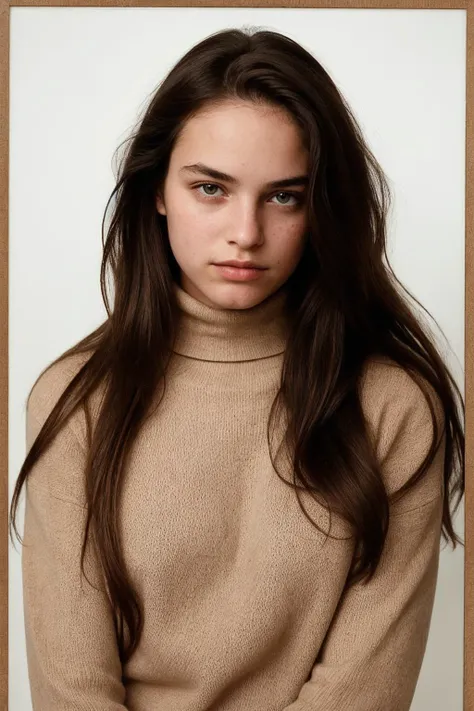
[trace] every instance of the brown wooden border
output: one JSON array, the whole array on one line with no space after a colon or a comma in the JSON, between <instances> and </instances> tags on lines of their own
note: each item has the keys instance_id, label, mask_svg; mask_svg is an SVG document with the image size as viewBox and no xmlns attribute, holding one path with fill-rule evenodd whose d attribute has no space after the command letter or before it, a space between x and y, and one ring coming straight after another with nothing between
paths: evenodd
<instances>
[{"instance_id":1,"label":"brown wooden border","mask_svg":"<svg viewBox=\"0 0 474 711\"><path fill-rule=\"evenodd\" d=\"M0 537L0 591L3 602L0 606L0 711L8 711L8 506L9 502L8 487L8 302L9 285L8 274L9 94L9 41L10 7L20 6L153 7L167 6L182 7L293 7L368 9L458 9L467 11L466 104L466 145L465 278L465 386L466 408L466 470L469 474L474 461L474 374L474 115L474 0L341 0L337 1L299 0L62 0L0 0L0 269L0 508L3 533ZM474 531L474 488L471 484L470 476L466 476L465 514L464 649L464 711L474 711L474 553L471 543Z\"/></svg>"}]
</instances>

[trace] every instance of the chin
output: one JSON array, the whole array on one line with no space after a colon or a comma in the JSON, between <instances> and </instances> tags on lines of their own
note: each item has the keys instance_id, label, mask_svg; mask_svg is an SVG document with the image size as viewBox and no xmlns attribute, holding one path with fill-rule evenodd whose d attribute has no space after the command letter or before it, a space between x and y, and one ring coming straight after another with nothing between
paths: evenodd
<instances>
[{"instance_id":1,"label":"chin","mask_svg":"<svg viewBox=\"0 0 474 711\"><path fill-rule=\"evenodd\" d=\"M274 290L268 287L264 289L261 285L257 286L255 285L233 284L223 284L223 288L210 291L208 298L214 302L218 308L227 309L243 310L251 308L259 304L267 298Z\"/></svg>"},{"instance_id":2,"label":"chin","mask_svg":"<svg viewBox=\"0 0 474 711\"><path fill-rule=\"evenodd\" d=\"M249 309L261 303L282 286L270 278L267 282L265 278L261 280L245 282L235 282L230 280L210 278L198 278L196 274L194 279L181 272L180 286L196 299L213 308L222 309L244 310Z\"/></svg>"}]
</instances>

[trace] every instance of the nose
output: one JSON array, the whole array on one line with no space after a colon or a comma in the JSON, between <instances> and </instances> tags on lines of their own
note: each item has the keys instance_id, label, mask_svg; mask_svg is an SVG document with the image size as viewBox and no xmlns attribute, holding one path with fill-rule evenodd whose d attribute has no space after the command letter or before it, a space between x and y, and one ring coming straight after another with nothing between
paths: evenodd
<instances>
[{"instance_id":1,"label":"nose","mask_svg":"<svg viewBox=\"0 0 474 711\"><path fill-rule=\"evenodd\" d=\"M259 210L259 206L252 203L247 203L238 205L232 219L232 223L230 227L230 234L229 243L235 243L244 250L261 245L264 239L263 222Z\"/></svg>"}]
</instances>

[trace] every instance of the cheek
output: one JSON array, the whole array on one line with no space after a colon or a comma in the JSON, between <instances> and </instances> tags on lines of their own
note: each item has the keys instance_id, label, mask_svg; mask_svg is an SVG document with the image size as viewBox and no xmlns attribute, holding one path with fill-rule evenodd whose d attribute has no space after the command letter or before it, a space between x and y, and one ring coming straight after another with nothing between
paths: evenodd
<instances>
[{"instance_id":1,"label":"cheek","mask_svg":"<svg viewBox=\"0 0 474 711\"><path fill-rule=\"evenodd\" d=\"M167 221L168 233L171 246L174 251L184 252L194 248L202 231L199 220L194 209L186 198L182 200L169 201L167 207Z\"/></svg>"},{"instance_id":2,"label":"cheek","mask_svg":"<svg viewBox=\"0 0 474 711\"><path fill-rule=\"evenodd\" d=\"M297 263L304 249L306 226L305 219L295 219L278 228L274 234L273 246L273 250L278 263L284 265Z\"/></svg>"},{"instance_id":3,"label":"cheek","mask_svg":"<svg viewBox=\"0 0 474 711\"><path fill-rule=\"evenodd\" d=\"M216 227L217 222L211 210L204 209L189 190L181 190L176 192L168 202L167 219L168 229L170 233L170 240L172 232L176 240L183 242L191 239L194 244L197 237L201 239L209 236Z\"/></svg>"},{"instance_id":4,"label":"cheek","mask_svg":"<svg viewBox=\"0 0 474 711\"><path fill-rule=\"evenodd\" d=\"M208 215L204 215L195 210L188 210L182 204L181 209L168 210L168 230L170 246L175 258L183 271L192 270L201 265L203 261L207 262L211 254L215 239L216 225L210 220Z\"/></svg>"}]
</instances>

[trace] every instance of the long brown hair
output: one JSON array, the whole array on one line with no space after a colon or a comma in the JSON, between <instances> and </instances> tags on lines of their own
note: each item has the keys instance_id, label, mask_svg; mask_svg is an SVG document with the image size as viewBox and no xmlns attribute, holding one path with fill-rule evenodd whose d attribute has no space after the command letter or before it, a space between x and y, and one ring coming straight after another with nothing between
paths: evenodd
<instances>
[{"instance_id":1,"label":"long brown hair","mask_svg":"<svg viewBox=\"0 0 474 711\"><path fill-rule=\"evenodd\" d=\"M364 364L374 353L388 356L418 380L428 400L427 383L434 390L443 408L445 425L443 537L455 546L462 541L453 530L452 517L464 493L464 434L461 416L464 410L462 395L436 347L432 335L415 315L403 293L411 296L394 275L386 255L386 226L390 194L385 176L363 138L353 114L326 71L311 54L293 40L277 32L230 29L209 35L182 57L159 86L130 141L102 222L102 239L107 209L114 195L116 200L104 247L101 275L102 293L108 315L105 322L43 370L73 355L89 354L52 409L24 461L13 494L10 515L16 533L15 516L21 488L39 457L78 408L84 407L87 415L90 395L102 386L104 394L94 429L88 420L88 453L84 484L88 511L81 556L81 570L90 533L95 540L116 625L120 657L126 663L138 644L143 622L141 603L126 572L117 520L118 503L128 454L164 378L174 342L179 316L172 283L179 278L179 268L169 246L166 218L157 212L155 198L164 181L173 147L187 120L201 109L231 97L285 108L297 123L309 152L308 230L303 257L288 281L292 328L284 358L280 388L268 423L282 402L288 415L288 440L294 444L294 478L319 495L352 525L359 549L350 581L370 579L378 565L387 532L390 501L370 446L358 395L358 384ZM430 406L435 431L429 453L404 490L414 485L433 458L440 441L434 409ZM115 290L114 308L110 308L106 287L106 270L111 266Z\"/></svg>"}]
</instances>

